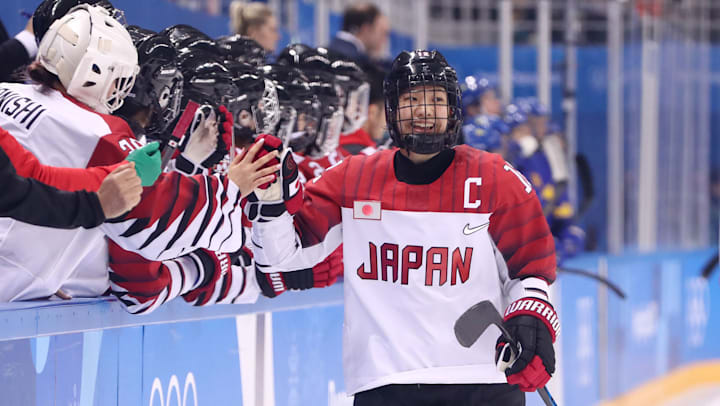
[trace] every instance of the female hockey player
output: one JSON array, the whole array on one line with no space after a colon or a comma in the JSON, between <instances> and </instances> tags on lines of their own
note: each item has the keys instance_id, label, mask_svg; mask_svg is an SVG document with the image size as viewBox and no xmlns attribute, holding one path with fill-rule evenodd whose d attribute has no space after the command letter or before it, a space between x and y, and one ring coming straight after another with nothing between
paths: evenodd
<instances>
[{"instance_id":1,"label":"female hockey player","mask_svg":"<svg viewBox=\"0 0 720 406\"><path fill-rule=\"evenodd\" d=\"M437 51L401 52L384 84L388 129L398 149L381 151L370 156L350 156L307 185L304 203L294 218L279 205L291 195L297 170L287 151L282 151L282 168L279 179L266 190L255 189L248 201L259 200L252 232L253 249L257 266L268 273L313 267L343 242L345 297L344 354L345 381L348 393L355 394L355 405L524 405L524 391L532 391L546 384L555 369L553 342L559 325L546 291L555 277L554 242L530 183L498 155L455 144L462 121L460 93L455 72ZM514 363L508 359L507 343L488 330L471 349L460 347L453 333L453 323L464 311L481 300L490 300L498 310L505 310L505 324L523 349Z\"/></svg>"},{"instance_id":2,"label":"female hockey player","mask_svg":"<svg viewBox=\"0 0 720 406\"><path fill-rule=\"evenodd\" d=\"M244 243L239 201L253 189L243 191L227 178L206 176L185 177L176 173L161 174L154 185L145 188L142 200L131 212L91 230L56 230L0 219L0 302L48 297L61 289L71 296L99 296L108 289L108 257L106 235L124 249L154 260L173 259L200 247L227 253L239 251ZM40 43L37 60L28 71L36 84L0 84L0 125L8 131L43 164L76 168L115 164L125 159L129 152L142 146L123 119L108 115L120 107L133 85L137 70L137 53L128 32L101 7L80 5L52 24ZM27 241L42 241L44 247L40 250ZM87 185L91 190L100 185Z\"/></svg>"}]
</instances>

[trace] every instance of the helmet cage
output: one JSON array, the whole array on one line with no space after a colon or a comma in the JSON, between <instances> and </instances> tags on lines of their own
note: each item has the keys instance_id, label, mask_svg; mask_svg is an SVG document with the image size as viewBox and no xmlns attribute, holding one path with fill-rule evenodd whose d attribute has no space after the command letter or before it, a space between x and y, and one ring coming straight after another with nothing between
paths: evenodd
<instances>
[{"instance_id":1,"label":"helmet cage","mask_svg":"<svg viewBox=\"0 0 720 406\"><path fill-rule=\"evenodd\" d=\"M53 23L39 45L37 60L50 72L57 76L69 95L100 113L108 114L122 106L125 97L130 93L139 70L137 52L130 36L124 27L110 17L107 10L99 6L82 4L72 8L67 14Z\"/></svg>"},{"instance_id":2,"label":"helmet cage","mask_svg":"<svg viewBox=\"0 0 720 406\"><path fill-rule=\"evenodd\" d=\"M325 116L322 121L318 136L315 142L317 148L312 155L315 158L319 158L335 151L339 146L339 142L345 118L342 106L338 106L329 116Z\"/></svg>"},{"instance_id":3,"label":"helmet cage","mask_svg":"<svg viewBox=\"0 0 720 406\"><path fill-rule=\"evenodd\" d=\"M139 67L135 64L124 63L99 52L94 49L89 48L77 67L70 82L66 87L67 93L101 113L108 114L121 107L125 98L132 90Z\"/></svg>"},{"instance_id":4,"label":"helmet cage","mask_svg":"<svg viewBox=\"0 0 720 406\"><path fill-rule=\"evenodd\" d=\"M347 102L345 106L345 121L342 132L346 134L352 133L360 129L367 119L368 115L370 92L370 85L366 82L362 82L356 89L350 90L347 96Z\"/></svg>"},{"instance_id":5,"label":"helmet cage","mask_svg":"<svg viewBox=\"0 0 720 406\"><path fill-rule=\"evenodd\" d=\"M152 112L150 123L146 129L148 133L164 132L179 114L182 99L183 83L183 77L180 71L173 65L169 64L160 68L156 73L152 82L152 89L149 95L152 99L150 104Z\"/></svg>"},{"instance_id":6,"label":"helmet cage","mask_svg":"<svg viewBox=\"0 0 720 406\"><path fill-rule=\"evenodd\" d=\"M281 105L279 110L280 114L277 126L276 137L280 139L285 147L289 146L289 142L294 131L295 126L297 117L297 112L292 106L288 105Z\"/></svg>"},{"instance_id":7,"label":"helmet cage","mask_svg":"<svg viewBox=\"0 0 720 406\"><path fill-rule=\"evenodd\" d=\"M462 109L460 89L455 78L455 74L452 68L447 67L440 73L423 72L411 74L403 78L392 80L387 80L385 84L386 102L386 117L388 124L388 130L392 139L400 148L404 148L416 153L425 154L435 153L455 145L462 125ZM427 93L438 87L445 92L447 100L447 117L435 116L435 120L446 118L446 127L443 132L402 134L400 129L402 125L399 103L402 96L408 92L421 92L426 93L419 99L427 101ZM427 108L428 104L413 105L413 98L410 98L410 105L404 108L410 108L411 116L408 121L420 120L415 114L418 107L423 106L424 116L427 117ZM434 115L438 114L439 110L435 104ZM427 122L427 118L421 119Z\"/></svg>"},{"instance_id":8,"label":"helmet cage","mask_svg":"<svg viewBox=\"0 0 720 406\"><path fill-rule=\"evenodd\" d=\"M261 133L271 133L273 128L275 128L280 119L280 106L278 98L277 89L274 83L268 79L263 79L264 85L264 90L258 102L251 107L257 130Z\"/></svg>"}]
</instances>

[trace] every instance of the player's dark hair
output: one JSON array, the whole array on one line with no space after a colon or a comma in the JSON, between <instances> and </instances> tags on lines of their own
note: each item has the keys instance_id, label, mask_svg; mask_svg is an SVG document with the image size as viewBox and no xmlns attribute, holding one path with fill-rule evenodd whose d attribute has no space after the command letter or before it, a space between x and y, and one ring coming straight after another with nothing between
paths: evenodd
<instances>
[{"instance_id":1,"label":"player's dark hair","mask_svg":"<svg viewBox=\"0 0 720 406\"><path fill-rule=\"evenodd\" d=\"M381 13L379 9L374 4L368 3L361 3L348 6L345 10L343 16L342 30L348 32L354 32L360 29L364 25L369 24L373 24L377 18Z\"/></svg>"},{"instance_id":2,"label":"player's dark hair","mask_svg":"<svg viewBox=\"0 0 720 406\"><path fill-rule=\"evenodd\" d=\"M46 88L55 88L59 85L61 85L59 78L54 74L50 72L38 61L34 61L29 65L27 69L27 73L30 79Z\"/></svg>"}]
</instances>

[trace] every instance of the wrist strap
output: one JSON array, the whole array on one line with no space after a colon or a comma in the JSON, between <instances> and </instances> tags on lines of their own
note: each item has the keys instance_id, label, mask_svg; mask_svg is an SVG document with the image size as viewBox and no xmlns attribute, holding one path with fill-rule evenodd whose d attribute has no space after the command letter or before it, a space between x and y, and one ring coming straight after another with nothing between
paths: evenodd
<instances>
[{"instance_id":1,"label":"wrist strap","mask_svg":"<svg viewBox=\"0 0 720 406\"><path fill-rule=\"evenodd\" d=\"M551 304L543 300L532 297L527 297L515 301L507 307L504 317L504 321L520 315L526 315L535 317L541 319L545 324L551 334L553 342L555 341L556 337L559 333L559 328L560 324L559 319L554 309Z\"/></svg>"},{"instance_id":2,"label":"wrist strap","mask_svg":"<svg viewBox=\"0 0 720 406\"><path fill-rule=\"evenodd\" d=\"M181 173L190 176L204 173L204 168L201 166L196 164L182 154L175 159L175 168Z\"/></svg>"}]
</instances>

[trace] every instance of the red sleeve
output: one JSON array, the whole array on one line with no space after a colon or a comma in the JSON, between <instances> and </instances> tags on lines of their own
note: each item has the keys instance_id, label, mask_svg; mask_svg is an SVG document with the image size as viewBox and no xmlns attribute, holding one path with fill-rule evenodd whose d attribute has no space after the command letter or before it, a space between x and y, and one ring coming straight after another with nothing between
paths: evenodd
<instances>
[{"instance_id":1,"label":"red sleeve","mask_svg":"<svg viewBox=\"0 0 720 406\"><path fill-rule=\"evenodd\" d=\"M219 303L229 303L245 292L245 270L241 267L231 267L231 258L226 254L218 254L204 250L198 250L190 254L170 260L162 261L150 261L137 254L126 251L113 242L109 241L110 292L118 298L128 311L135 314L152 312L160 306L180 295L184 296L185 301L197 306L201 306Z\"/></svg>"},{"instance_id":2,"label":"red sleeve","mask_svg":"<svg viewBox=\"0 0 720 406\"><path fill-rule=\"evenodd\" d=\"M83 190L96 191L107 174L121 164L85 169L79 168L66 168L54 167L41 164L33 154L28 151L8 132L0 128L0 146L5 151L19 176L31 178L65 191L74 191Z\"/></svg>"},{"instance_id":3,"label":"red sleeve","mask_svg":"<svg viewBox=\"0 0 720 406\"><path fill-rule=\"evenodd\" d=\"M186 268L195 266L194 262L172 261L150 261L137 254L124 250L110 239L108 243L109 253L109 266L110 292L115 295L130 313L136 314L152 312L164 303L189 290L195 282L187 273L192 273ZM197 270L193 270L196 275Z\"/></svg>"},{"instance_id":4,"label":"red sleeve","mask_svg":"<svg viewBox=\"0 0 720 406\"><path fill-rule=\"evenodd\" d=\"M509 272L511 278L523 278L531 276L542 277L550 283L554 281L556 274L556 265L554 241L545 218L539 201L529 182L517 171L497 156L493 163L495 188L497 195L497 202L490 219L489 231L496 245L507 263Z\"/></svg>"}]
</instances>

